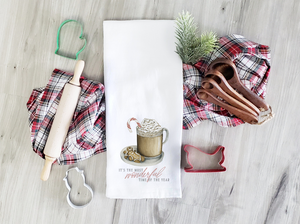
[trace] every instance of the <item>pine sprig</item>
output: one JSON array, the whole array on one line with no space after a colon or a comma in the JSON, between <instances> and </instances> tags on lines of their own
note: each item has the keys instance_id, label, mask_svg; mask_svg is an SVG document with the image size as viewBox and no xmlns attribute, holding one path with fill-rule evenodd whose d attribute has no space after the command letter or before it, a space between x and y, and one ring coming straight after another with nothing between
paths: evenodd
<instances>
[{"instance_id":1,"label":"pine sprig","mask_svg":"<svg viewBox=\"0 0 300 224\"><path fill-rule=\"evenodd\" d=\"M176 44L176 52L182 59L183 63L190 64L194 64L198 62L200 58L208 54L214 50L217 46L218 39L215 33L212 32L204 33L199 37L198 34L198 30L197 26L194 21L194 19L189 12L184 12L180 14L176 20L177 27L175 32L177 41Z\"/></svg>"}]
</instances>

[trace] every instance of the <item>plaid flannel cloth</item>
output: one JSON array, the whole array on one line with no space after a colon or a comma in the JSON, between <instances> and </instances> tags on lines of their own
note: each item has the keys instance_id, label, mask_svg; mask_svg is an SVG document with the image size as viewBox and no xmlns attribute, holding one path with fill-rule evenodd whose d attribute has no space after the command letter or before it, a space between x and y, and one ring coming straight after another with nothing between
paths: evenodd
<instances>
[{"instance_id":1,"label":"plaid flannel cloth","mask_svg":"<svg viewBox=\"0 0 300 224\"><path fill-rule=\"evenodd\" d=\"M197 125L204 120L209 120L215 122L221 126L228 127L233 127L244 123L242 120L232 115L227 111L220 107L197 98L196 93L201 85L201 81L208 66L215 59L221 57L231 58L235 63L241 82L255 93L263 98L266 96L266 86L270 71L270 51L268 46L258 44L238 35L228 35L219 39L220 47L209 56L201 59L195 66L183 64L183 79L184 83L183 88L184 99L183 112L183 129L189 129ZM105 107L104 86L100 83L86 79L81 76L81 94L65 142L63 146L61 155L57 160L57 164L72 164L90 157L106 150L105 141ZM72 78L72 74L55 69L46 87L34 89L27 103L27 108L29 112L29 122L31 133L31 139L33 150L41 157L46 158L43 152L50 130L60 99L64 85Z\"/></svg>"},{"instance_id":2,"label":"plaid flannel cloth","mask_svg":"<svg viewBox=\"0 0 300 224\"><path fill-rule=\"evenodd\" d=\"M57 164L72 164L90 157L106 150L105 143L105 106L104 87L101 83L85 79L86 78L81 77L81 94L63 147L61 155L57 160ZM46 87L34 89L27 103L27 108L29 112L29 122L31 133L31 140L33 149L37 154L43 158L45 158L43 151L47 140L62 93L65 84L71 80L73 74L61 71L62 70L55 69Z\"/></svg>"},{"instance_id":3,"label":"plaid flannel cloth","mask_svg":"<svg viewBox=\"0 0 300 224\"><path fill-rule=\"evenodd\" d=\"M233 127L245 123L242 120L234 116L222 108L216 105L197 98L196 94L201 85L201 81L208 66L211 62L217 58L231 58L235 64L242 83L252 91L261 97L264 98L266 94L266 86L270 71L270 51L268 46L262 45L248 40L242 36L236 35L228 35L219 39L220 47L210 55L207 57L203 58L193 66L185 64L183 66L184 92L183 119L183 129L189 129L197 125L204 120L209 120L215 122L221 126L226 127Z\"/></svg>"}]
</instances>

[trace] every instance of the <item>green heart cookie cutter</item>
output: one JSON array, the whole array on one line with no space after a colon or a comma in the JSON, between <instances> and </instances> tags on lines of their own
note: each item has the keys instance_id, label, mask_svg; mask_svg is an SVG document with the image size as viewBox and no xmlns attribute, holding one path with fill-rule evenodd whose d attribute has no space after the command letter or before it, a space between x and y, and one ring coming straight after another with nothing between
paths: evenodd
<instances>
[{"instance_id":1,"label":"green heart cookie cutter","mask_svg":"<svg viewBox=\"0 0 300 224\"><path fill-rule=\"evenodd\" d=\"M78 60L78 57L81 52L85 49L86 45L87 42L85 37L83 37L83 27L81 23L75 20L66 20L59 26L57 34L57 47L55 51L55 54L66 58L74 60ZM69 57L58 53L60 46L60 33L62 26L70 22L74 22L80 25L81 29L81 33L79 37L82 40L84 40L84 44L82 48L76 53L76 57L74 58Z\"/></svg>"}]
</instances>

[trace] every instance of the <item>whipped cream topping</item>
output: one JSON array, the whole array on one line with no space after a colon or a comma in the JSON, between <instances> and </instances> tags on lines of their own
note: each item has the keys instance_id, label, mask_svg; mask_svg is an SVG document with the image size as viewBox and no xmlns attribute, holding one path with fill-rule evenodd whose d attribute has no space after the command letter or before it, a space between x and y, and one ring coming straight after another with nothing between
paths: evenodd
<instances>
[{"instance_id":1,"label":"whipped cream topping","mask_svg":"<svg viewBox=\"0 0 300 224\"><path fill-rule=\"evenodd\" d=\"M142 122L141 125L142 126L138 128L139 134L142 134L144 136L151 136L155 135L160 132L162 131L162 127L160 125L156 120L152 119L145 118Z\"/></svg>"}]
</instances>

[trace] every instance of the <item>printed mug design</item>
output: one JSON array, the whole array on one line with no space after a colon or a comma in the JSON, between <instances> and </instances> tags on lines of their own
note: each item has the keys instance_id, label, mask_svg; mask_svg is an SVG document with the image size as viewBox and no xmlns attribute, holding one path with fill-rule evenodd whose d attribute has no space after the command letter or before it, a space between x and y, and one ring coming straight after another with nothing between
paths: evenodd
<instances>
[{"instance_id":1,"label":"printed mug design","mask_svg":"<svg viewBox=\"0 0 300 224\"><path fill-rule=\"evenodd\" d=\"M124 148L121 152L121 157L123 161L132 165L149 166L157 164L161 162L164 156L163 149L163 145L167 142L169 135L169 131L165 128L161 127L161 126L156 120L152 119L145 118L141 123L135 118L130 118L127 122L127 127L130 132L132 131L130 124L131 121L135 121L137 125L136 129L137 135L137 145L129 146Z\"/></svg>"}]
</instances>

